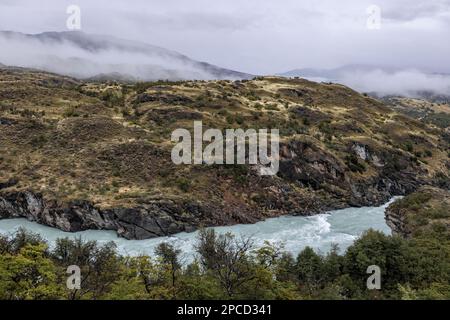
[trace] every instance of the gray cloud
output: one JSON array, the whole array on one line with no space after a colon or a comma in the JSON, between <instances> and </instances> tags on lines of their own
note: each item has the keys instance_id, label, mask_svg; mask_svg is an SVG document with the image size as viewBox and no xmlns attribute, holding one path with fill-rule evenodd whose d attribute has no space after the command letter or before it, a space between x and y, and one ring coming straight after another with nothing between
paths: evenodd
<instances>
[{"instance_id":1,"label":"gray cloud","mask_svg":"<svg viewBox=\"0 0 450 320\"><path fill-rule=\"evenodd\" d=\"M186 29L186 26L193 30L223 29L228 31L241 30L251 26L252 20L247 17L228 14L211 13L211 14L196 12L181 13L177 12L170 14L171 13L159 14L152 14L130 12L123 14L123 18L127 19L129 23L135 23L139 20L141 24L145 24L149 21L151 21L152 25L157 25L159 30L161 28L182 31Z\"/></svg>"},{"instance_id":2,"label":"gray cloud","mask_svg":"<svg viewBox=\"0 0 450 320\"><path fill-rule=\"evenodd\" d=\"M52 30L64 31L67 15L65 11L68 4L78 4L82 10L82 30L88 33L105 34L149 43L178 51L195 59L205 61L225 67L255 74L269 74L305 67L330 68L347 64L362 64L396 66L406 68L416 68L442 72L450 72L450 41L448 41L450 22L449 0L428 1L424 0L346 0L342 1L328 0L246 0L189 0L130 0L126 1L88 0L13 0L0 0L0 29L35 33ZM369 31L366 26L367 15L366 8L373 3L382 9L382 29Z\"/></svg>"},{"instance_id":3,"label":"gray cloud","mask_svg":"<svg viewBox=\"0 0 450 320\"><path fill-rule=\"evenodd\" d=\"M434 1L412 2L411 1L405 2L400 6L396 6L389 8L384 11L384 18L389 19L395 21L413 21L419 19L439 19L448 20L450 17L450 0L436 0Z\"/></svg>"},{"instance_id":4,"label":"gray cloud","mask_svg":"<svg viewBox=\"0 0 450 320\"><path fill-rule=\"evenodd\" d=\"M403 70L392 72L387 72L383 70L373 70L369 72L350 72L342 75L339 81L361 92L375 92L384 95L396 95L400 94L406 96L417 96L422 91L427 91L439 94L450 95L450 75L430 74L425 73L418 70L411 69L409 70Z\"/></svg>"},{"instance_id":5,"label":"gray cloud","mask_svg":"<svg viewBox=\"0 0 450 320\"><path fill-rule=\"evenodd\" d=\"M0 61L6 65L39 69L80 78L102 77L102 78L120 75L123 78L144 81L164 79L178 80L183 79L196 79L200 80L219 79L241 79L251 76L228 70L224 70L218 67L194 61L176 52L138 42L129 41L107 36L99 36L78 32L54 32L35 35L27 35L15 32L0 32Z\"/></svg>"}]
</instances>

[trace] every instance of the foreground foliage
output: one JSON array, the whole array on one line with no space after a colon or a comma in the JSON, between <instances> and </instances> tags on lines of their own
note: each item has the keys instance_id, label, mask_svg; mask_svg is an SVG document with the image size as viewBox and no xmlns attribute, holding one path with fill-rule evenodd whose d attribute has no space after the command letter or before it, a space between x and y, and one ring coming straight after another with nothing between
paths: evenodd
<instances>
[{"instance_id":1,"label":"foreground foliage","mask_svg":"<svg viewBox=\"0 0 450 320\"><path fill-rule=\"evenodd\" d=\"M0 237L0 298L16 300L27 299L450 299L450 242L435 237L432 233L408 240L383 234L372 230L368 231L341 255L335 246L327 255L319 255L310 248L306 248L295 258L280 247L269 243L257 250L253 249L251 239L238 239L230 234L220 235L211 230L202 230L199 234L196 247L196 259L188 264L181 251L169 243L161 243L155 251L155 257L142 256L132 257L119 255L113 243L100 246L96 243L78 240L60 239L52 249L38 236L21 229L15 236ZM67 277L66 270L69 265L78 265L81 270L81 289L69 290L66 285ZM366 282L370 275L365 272L370 264L381 268L381 290L367 290Z\"/></svg>"}]
</instances>

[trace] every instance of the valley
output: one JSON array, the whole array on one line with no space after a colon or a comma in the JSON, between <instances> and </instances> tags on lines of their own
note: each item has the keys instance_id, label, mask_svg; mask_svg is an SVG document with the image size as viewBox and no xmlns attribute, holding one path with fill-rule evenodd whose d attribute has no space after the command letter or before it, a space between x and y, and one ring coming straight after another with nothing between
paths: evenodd
<instances>
[{"instance_id":1,"label":"valley","mask_svg":"<svg viewBox=\"0 0 450 320\"><path fill-rule=\"evenodd\" d=\"M425 185L448 189L450 160L449 137L447 128L409 117L380 101L341 85L275 77L259 77L249 80L125 82L111 81L87 81L31 69L2 66L0 70L0 218L24 218L69 232L93 229L112 230L125 239L145 239L192 231L200 227L247 224L285 215L310 215L347 207L379 206L395 196L408 194ZM280 167L277 176L259 176L258 165L174 165L170 157L172 131L178 128L192 129L193 122L201 120L205 128L280 129Z\"/></svg>"}]
</instances>

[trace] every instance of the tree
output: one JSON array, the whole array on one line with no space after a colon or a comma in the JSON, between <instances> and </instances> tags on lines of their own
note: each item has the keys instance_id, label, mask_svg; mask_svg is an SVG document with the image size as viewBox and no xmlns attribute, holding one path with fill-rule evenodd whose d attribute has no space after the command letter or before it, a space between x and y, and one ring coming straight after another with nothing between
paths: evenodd
<instances>
[{"instance_id":1,"label":"tree","mask_svg":"<svg viewBox=\"0 0 450 320\"><path fill-rule=\"evenodd\" d=\"M10 253L11 254L16 254L23 248L28 244L35 245L44 244L45 242L42 237L37 234L28 231L23 228L19 228L17 232L12 237L4 236L0 236L0 254Z\"/></svg>"},{"instance_id":2,"label":"tree","mask_svg":"<svg viewBox=\"0 0 450 320\"><path fill-rule=\"evenodd\" d=\"M405 271L404 269L405 280L415 288L424 288L428 287L430 283L450 283L450 242L432 238L431 232L427 237L422 238L422 237L412 239L406 243L403 249L403 254L405 257Z\"/></svg>"},{"instance_id":3,"label":"tree","mask_svg":"<svg viewBox=\"0 0 450 320\"><path fill-rule=\"evenodd\" d=\"M213 300L222 299L226 299L226 296L216 277L212 276L209 272L204 273L198 261L194 261L186 267L180 281L178 296L179 299L196 300L215 299Z\"/></svg>"},{"instance_id":4,"label":"tree","mask_svg":"<svg viewBox=\"0 0 450 320\"><path fill-rule=\"evenodd\" d=\"M120 268L120 258L117 256L115 243L111 242L99 247L95 241L91 241L85 242L80 238L72 240L66 238L57 240L56 245L52 253L52 257L60 267L60 278L65 278L67 267L73 264L81 268L81 288L79 289L68 291L68 298L73 300L89 298L90 299L98 299L108 292L113 282L117 279Z\"/></svg>"},{"instance_id":5,"label":"tree","mask_svg":"<svg viewBox=\"0 0 450 320\"><path fill-rule=\"evenodd\" d=\"M16 255L8 253L0 255L0 299L17 300L31 299L35 300L48 299L58 299L61 293L61 287L57 285L56 278L56 269L54 264L47 256L47 246L43 244L34 245L30 244L25 244Z\"/></svg>"},{"instance_id":6,"label":"tree","mask_svg":"<svg viewBox=\"0 0 450 320\"><path fill-rule=\"evenodd\" d=\"M240 287L254 278L253 267L248 254L253 244L251 238L237 240L231 233L217 235L213 229L208 230L201 230L199 234L196 250L200 256L200 264L217 279L229 298L231 298L237 294Z\"/></svg>"},{"instance_id":7,"label":"tree","mask_svg":"<svg viewBox=\"0 0 450 320\"><path fill-rule=\"evenodd\" d=\"M317 288L318 290L319 285L323 280L323 261L321 256L315 253L313 249L307 246L297 257L296 269L298 277L300 284L305 285L311 295Z\"/></svg>"},{"instance_id":8,"label":"tree","mask_svg":"<svg viewBox=\"0 0 450 320\"><path fill-rule=\"evenodd\" d=\"M148 293L152 290L147 291L147 288L144 284L142 275L140 269L141 265L139 263L141 257L124 257L121 262L121 268L119 272L120 277L111 285L111 289L109 293L105 296L105 299L118 300L142 300L151 298L151 295Z\"/></svg>"},{"instance_id":9,"label":"tree","mask_svg":"<svg viewBox=\"0 0 450 320\"><path fill-rule=\"evenodd\" d=\"M172 287L175 288L175 284L177 276L182 267L182 266L179 260L179 256L182 250L176 249L173 245L163 242L157 246L155 250L155 254L159 257L164 265L168 266L171 277Z\"/></svg>"},{"instance_id":10,"label":"tree","mask_svg":"<svg viewBox=\"0 0 450 320\"><path fill-rule=\"evenodd\" d=\"M277 280L284 282L289 282L287 281L293 282L298 280L296 273L296 261L292 255L291 253L283 252L277 262L277 266L275 270L275 275Z\"/></svg>"},{"instance_id":11,"label":"tree","mask_svg":"<svg viewBox=\"0 0 450 320\"><path fill-rule=\"evenodd\" d=\"M381 270L382 292L388 296L393 295L398 296L398 283L404 283L407 278L407 274L405 250L405 240L398 237L389 236L377 231L369 230L351 246L347 250L344 261L344 271L351 276L354 281L359 284L360 289L367 292L366 282L368 277L367 268L372 265L378 266Z\"/></svg>"},{"instance_id":12,"label":"tree","mask_svg":"<svg viewBox=\"0 0 450 320\"><path fill-rule=\"evenodd\" d=\"M256 257L258 264L267 268L271 269L276 267L278 260L282 254L282 250L283 248L284 247L275 245L267 241L265 241L263 246L256 251Z\"/></svg>"},{"instance_id":13,"label":"tree","mask_svg":"<svg viewBox=\"0 0 450 320\"><path fill-rule=\"evenodd\" d=\"M337 245L333 245L329 253L324 257L323 262L323 277L325 282L332 282L339 277L342 273L343 266L344 262L344 258L338 253L339 249Z\"/></svg>"},{"instance_id":14,"label":"tree","mask_svg":"<svg viewBox=\"0 0 450 320\"><path fill-rule=\"evenodd\" d=\"M156 299L161 300L172 299L174 296L174 292L173 287L169 283L167 270L159 264L154 262L149 256L138 256L136 257L126 257L123 262L125 271L127 270L126 274L120 273L122 276L120 281L129 281L133 282L137 285L140 285L143 291L140 290L135 293L141 296L145 296L146 299ZM114 291L116 292L121 288L115 288Z\"/></svg>"}]
</instances>

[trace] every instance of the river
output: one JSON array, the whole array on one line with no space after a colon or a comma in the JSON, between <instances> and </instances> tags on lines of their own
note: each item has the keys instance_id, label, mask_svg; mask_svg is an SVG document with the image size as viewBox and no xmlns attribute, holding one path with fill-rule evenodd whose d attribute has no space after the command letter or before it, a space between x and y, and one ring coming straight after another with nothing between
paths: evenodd
<instances>
[{"instance_id":1,"label":"river","mask_svg":"<svg viewBox=\"0 0 450 320\"><path fill-rule=\"evenodd\" d=\"M308 217L298 216L286 216L275 218L249 225L238 225L213 228L220 233L230 232L238 236L252 236L256 248L262 245L267 241L284 245L284 249L296 255L308 245L320 253L327 253L333 244L337 244L342 251L352 244L363 232L371 228L387 234L392 233L384 220L384 212L387 206L396 199L392 200L381 207L371 207L353 208L331 211L327 213ZM127 255L136 255L143 254L152 255L157 244L163 241L168 241L182 250L185 259L192 260L197 233L181 233L168 237L163 237L145 240L128 240L117 237L115 231L92 230L73 233L64 232L57 229L45 226L23 219L5 219L0 221L0 234L12 234L21 227L41 235L52 246L57 238L73 238L80 237L86 240L95 240L101 244L111 241L115 241L119 253Z\"/></svg>"}]
</instances>

